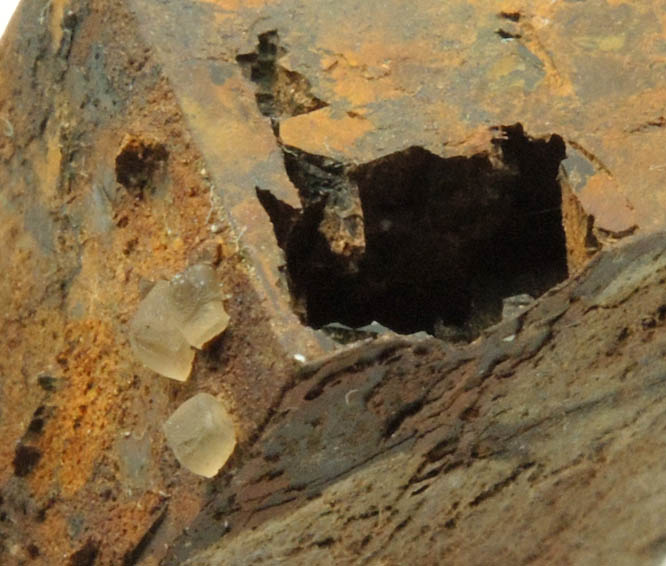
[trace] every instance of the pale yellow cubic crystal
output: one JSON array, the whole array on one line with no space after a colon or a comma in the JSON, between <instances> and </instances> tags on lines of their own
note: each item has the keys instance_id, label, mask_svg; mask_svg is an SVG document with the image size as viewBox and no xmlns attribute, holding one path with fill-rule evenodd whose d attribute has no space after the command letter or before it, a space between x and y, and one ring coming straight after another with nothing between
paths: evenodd
<instances>
[{"instance_id":1,"label":"pale yellow cubic crystal","mask_svg":"<svg viewBox=\"0 0 666 566\"><path fill-rule=\"evenodd\" d=\"M225 330L229 321L229 317L224 309L218 282L213 268L205 264L197 264L190 267L181 274L177 275L171 280L172 300L181 323L180 328L185 338L192 346L199 348Z\"/></svg>"},{"instance_id":2,"label":"pale yellow cubic crystal","mask_svg":"<svg viewBox=\"0 0 666 566\"><path fill-rule=\"evenodd\" d=\"M144 365L156 372L167 377L181 381L185 381L189 376L195 353L185 339L180 330L178 321L174 314L171 299L171 287L167 281L158 281L140 304L130 326L130 342L135 355Z\"/></svg>"},{"instance_id":3,"label":"pale yellow cubic crystal","mask_svg":"<svg viewBox=\"0 0 666 566\"><path fill-rule=\"evenodd\" d=\"M236 436L233 421L221 402L208 393L199 393L181 404L162 426L169 446L182 466L196 474L207 477L213 477L229 459L236 445Z\"/></svg>"},{"instance_id":4,"label":"pale yellow cubic crystal","mask_svg":"<svg viewBox=\"0 0 666 566\"><path fill-rule=\"evenodd\" d=\"M229 317L224 309L220 290L214 269L207 264L197 264L188 268L184 272L173 277L171 281L158 281L141 303L131 323L130 332L130 342L137 358L145 365L160 374L183 382L189 377L195 353L191 346L199 348L225 330L229 322Z\"/></svg>"}]
</instances>

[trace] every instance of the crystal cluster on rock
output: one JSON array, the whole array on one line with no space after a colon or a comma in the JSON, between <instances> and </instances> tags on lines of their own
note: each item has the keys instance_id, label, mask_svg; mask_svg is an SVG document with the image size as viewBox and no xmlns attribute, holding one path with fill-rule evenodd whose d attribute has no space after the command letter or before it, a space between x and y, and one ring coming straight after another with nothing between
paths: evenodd
<instances>
[{"instance_id":1,"label":"crystal cluster on rock","mask_svg":"<svg viewBox=\"0 0 666 566\"><path fill-rule=\"evenodd\" d=\"M158 281L140 304L130 326L130 342L135 355L144 365L161 375L184 382L189 376L195 352L191 347L199 348L225 330L229 321L229 317L224 308L218 283L213 268L205 264L195 264L168 281Z\"/></svg>"},{"instance_id":2,"label":"crystal cluster on rock","mask_svg":"<svg viewBox=\"0 0 666 566\"><path fill-rule=\"evenodd\" d=\"M189 344L199 349L207 342L225 330L230 319L224 309L218 283L213 268L205 264L195 264L184 272L173 277L170 283L170 301L174 308L182 334Z\"/></svg>"},{"instance_id":3,"label":"crystal cluster on rock","mask_svg":"<svg viewBox=\"0 0 666 566\"><path fill-rule=\"evenodd\" d=\"M199 393L181 404L165 423L163 428L168 444L181 465L194 473L207 477L212 477L221 469L231 455L236 445L236 436L233 421L223 405L213 396L207 393Z\"/></svg>"}]
</instances>

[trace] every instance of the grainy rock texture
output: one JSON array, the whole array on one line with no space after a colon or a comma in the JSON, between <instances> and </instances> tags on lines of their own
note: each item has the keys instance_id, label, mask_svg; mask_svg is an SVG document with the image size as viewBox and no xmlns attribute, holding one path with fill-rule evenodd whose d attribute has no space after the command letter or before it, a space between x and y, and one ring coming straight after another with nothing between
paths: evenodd
<instances>
[{"instance_id":1,"label":"grainy rock texture","mask_svg":"<svg viewBox=\"0 0 666 566\"><path fill-rule=\"evenodd\" d=\"M659 2L403 1L24 0L0 45L0 317L0 561L3 565L434 564L660 564L666 555L666 365L666 300L665 180L666 10ZM198 262L214 266L231 324L197 355L189 381L181 384L161 377L136 362L129 344L130 321L154 281L169 279ZM237 427L237 449L219 475L208 481L181 468L165 443L161 425L182 402L202 391L224 399ZM502 318L503 299L524 294L538 298L514 318Z\"/></svg>"}]
</instances>

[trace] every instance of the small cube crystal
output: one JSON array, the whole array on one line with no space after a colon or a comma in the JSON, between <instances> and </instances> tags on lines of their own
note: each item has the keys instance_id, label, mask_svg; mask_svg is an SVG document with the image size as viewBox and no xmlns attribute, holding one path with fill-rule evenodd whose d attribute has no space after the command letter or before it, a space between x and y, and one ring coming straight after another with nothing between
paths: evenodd
<instances>
[{"instance_id":1,"label":"small cube crystal","mask_svg":"<svg viewBox=\"0 0 666 566\"><path fill-rule=\"evenodd\" d=\"M195 264L171 280L172 300L179 317L181 330L185 338L192 346L199 348L225 330L229 321L229 317L224 309L219 288L214 269L210 266L205 264Z\"/></svg>"},{"instance_id":2,"label":"small cube crystal","mask_svg":"<svg viewBox=\"0 0 666 566\"><path fill-rule=\"evenodd\" d=\"M236 445L236 436L233 421L221 402L208 393L199 393L181 404L165 423L163 429L169 446L182 466L194 473L207 477L213 477L222 467L230 457Z\"/></svg>"},{"instance_id":3,"label":"small cube crystal","mask_svg":"<svg viewBox=\"0 0 666 566\"><path fill-rule=\"evenodd\" d=\"M131 323L130 332L130 343L137 358L146 366L156 372L167 377L181 381L185 381L189 377L194 357L194 352L182 334L177 320L174 315L170 299L171 289L169 283L165 281L158 281L141 303Z\"/></svg>"},{"instance_id":4,"label":"small cube crystal","mask_svg":"<svg viewBox=\"0 0 666 566\"><path fill-rule=\"evenodd\" d=\"M213 268L205 264L196 264L168 281L158 281L141 303L131 323L130 340L134 353L143 364L164 376L182 381L186 380L189 376L195 354L191 347L201 348L206 343L225 330L229 322L229 317L224 308L218 283Z\"/></svg>"}]
</instances>

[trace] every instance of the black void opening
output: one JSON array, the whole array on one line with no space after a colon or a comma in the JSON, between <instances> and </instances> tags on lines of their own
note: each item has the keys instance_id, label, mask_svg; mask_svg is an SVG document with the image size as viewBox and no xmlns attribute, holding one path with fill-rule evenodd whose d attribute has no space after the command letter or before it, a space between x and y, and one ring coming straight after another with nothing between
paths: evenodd
<instances>
[{"instance_id":1,"label":"black void opening","mask_svg":"<svg viewBox=\"0 0 666 566\"><path fill-rule=\"evenodd\" d=\"M258 42L254 52L238 54L236 60L240 66L246 78L255 83L256 89L255 96L258 107L262 114L274 120L273 127L277 134L278 122L279 117L294 116L310 112L327 106L327 103L318 98L311 93L311 86L308 80L299 73L285 68L279 64L279 59L287 53L286 49L281 45L279 35L275 29L258 35Z\"/></svg>"},{"instance_id":2,"label":"black void opening","mask_svg":"<svg viewBox=\"0 0 666 566\"><path fill-rule=\"evenodd\" d=\"M123 142L122 146L115 160L116 180L122 185L134 196L141 198L147 189L154 189L159 180L159 176L163 175L168 157L168 152L164 144L151 140L146 140L129 135Z\"/></svg>"},{"instance_id":3,"label":"black void opening","mask_svg":"<svg viewBox=\"0 0 666 566\"><path fill-rule=\"evenodd\" d=\"M400 333L456 328L467 340L477 336L481 329L501 320L503 298L525 293L537 297L568 276L566 239L562 221L562 196L558 176L559 164L565 157L565 144L558 134L546 139L531 139L518 124L500 128L490 151L467 157L442 158L421 147L412 147L365 164L352 166L285 147L286 170L299 191L304 211L295 210L258 187L257 192L275 227L276 237L286 256L285 270L295 310L306 324L316 328L335 322L356 328L376 321Z\"/></svg>"},{"instance_id":4,"label":"black void opening","mask_svg":"<svg viewBox=\"0 0 666 566\"><path fill-rule=\"evenodd\" d=\"M38 448L32 446L28 446L18 443L15 449L15 456L13 461L14 471L14 475L18 477L24 477L30 474L40 460L42 455Z\"/></svg>"}]
</instances>

